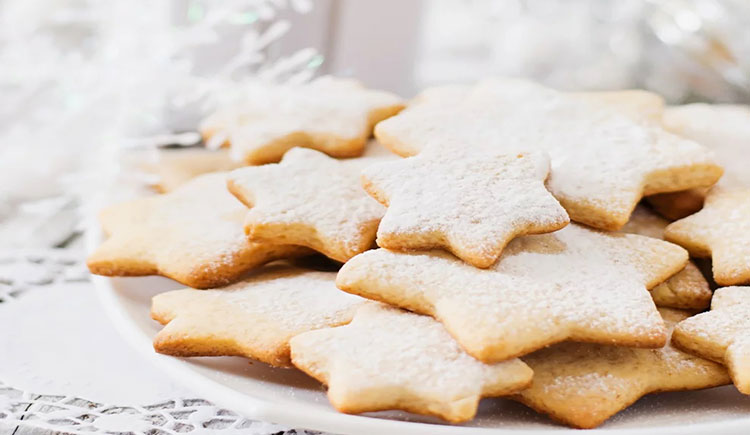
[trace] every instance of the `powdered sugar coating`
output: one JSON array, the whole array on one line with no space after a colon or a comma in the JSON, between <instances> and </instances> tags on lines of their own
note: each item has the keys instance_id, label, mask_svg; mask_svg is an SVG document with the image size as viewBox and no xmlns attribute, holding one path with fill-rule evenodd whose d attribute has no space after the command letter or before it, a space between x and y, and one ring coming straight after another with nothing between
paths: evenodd
<instances>
[{"instance_id":1,"label":"powdered sugar coating","mask_svg":"<svg viewBox=\"0 0 750 435\"><path fill-rule=\"evenodd\" d=\"M724 174L717 185L727 189L737 189L750 188L750 171L748 171L747 154L750 149L750 107L741 105L709 104L697 103L667 108L663 117L663 125L669 130L681 136L700 143L713 151L717 161L724 169ZM708 189L698 188L686 191L662 194L647 198L659 213L673 220L684 218L698 211L702 208Z\"/></svg>"},{"instance_id":2,"label":"powdered sugar coating","mask_svg":"<svg viewBox=\"0 0 750 435\"><path fill-rule=\"evenodd\" d=\"M541 153L454 158L443 153L431 153L429 149L415 157L369 166L362 174L365 190L389 208L378 229L377 245L390 249L408 249L421 250L443 247L476 267L488 267L496 261L505 245L516 236L554 231L563 227L569 220L565 211L543 185L549 169L548 157Z\"/></svg>"},{"instance_id":3,"label":"powdered sugar coating","mask_svg":"<svg viewBox=\"0 0 750 435\"><path fill-rule=\"evenodd\" d=\"M650 347L663 345L667 336L661 319L647 290L683 268L687 260L687 252L675 245L655 239L632 235L600 233L572 224L554 233L516 238L507 246L498 262L491 269L483 270L466 264L450 255L435 251L409 254L392 252L382 249L363 253L349 261L339 272L336 283L342 290L437 317L468 353L483 361L498 361L525 354L544 346L567 339Z\"/></svg>"},{"instance_id":4,"label":"powdered sugar coating","mask_svg":"<svg viewBox=\"0 0 750 435\"><path fill-rule=\"evenodd\" d=\"M709 285L704 276L694 263L688 262L684 269L652 289L651 294L657 306L680 308L703 309L709 306L712 295ZM643 206L637 206L628 222L622 229L622 232L641 235L660 239L664 239L664 230L670 223Z\"/></svg>"},{"instance_id":5,"label":"powdered sugar coating","mask_svg":"<svg viewBox=\"0 0 750 435\"><path fill-rule=\"evenodd\" d=\"M110 236L88 259L88 265L92 273L119 276L161 274L196 288L216 287L235 281L252 268L272 260L307 253L303 248L284 245L272 245L248 242L241 225L246 208L226 190L226 173L214 173L198 177L169 193L135 200L104 209L100 215L104 232Z\"/></svg>"},{"instance_id":6,"label":"powdered sugar coating","mask_svg":"<svg viewBox=\"0 0 750 435\"><path fill-rule=\"evenodd\" d=\"M434 415L455 422L471 419L475 415L479 398L511 393L527 385L533 373L518 359L492 364L481 363L464 352L440 324L431 318L410 313L380 304L370 303L360 308L351 323L345 326L306 333L294 337L291 342L292 360L297 367L327 384L329 397L334 406L341 411L354 413L390 409L402 409L413 412Z\"/></svg>"},{"instance_id":7,"label":"powdered sugar coating","mask_svg":"<svg viewBox=\"0 0 750 435\"><path fill-rule=\"evenodd\" d=\"M380 141L402 155L415 155L428 146L441 147L451 154L467 152L506 153L522 150L548 152L551 159L551 172L546 185L571 215L571 219L601 228L617 229L625 223L630 213L642 195L709 185L720 177L722 171L713 161L711 153L696 143L670 134L651 122L639 121L621 113L611 105L564 94L526 81L505 79L491 79L480 82L458 103L446 106L437 97L432 104L428 98L377 125L375 132Z\"/></svg>"},{"instance_id":8,"label":"powdered sugar coating","mask_svg":"<svg viewBox=\"0 0 750 435\"><path fill-rule=\"evenodd\" d=\"M664 98L657 94L639 89L629 89L625 90L584 92L579 92L571 94L577 97L596 103L602 103L607 104L622 114L640 122L660 122L663 116L665 103Z\"/></svg>"},{"instance_id":9,"label":"powdered sugar coating","mask_svg":"<svg viewBox=\"0 0 750 435\"><path fill-rule=\"evenodd\" d=\"M159 352L180 355L238 355L259 359L272 365L290 366L288 341L294 336L306 331L349 323L357 307L362 304L363 299L339 291L335 286L335 272L320 272L277 266L264 269L252 277L222 289L199 291L190 289L168 292L155 296L152 305L152 315L167 326L155 337L155 347Z\"/></svg>"},{"instance_id":10,"label":"powdered sugar coating","mask_svg":"<svg viewBox=\"0 0 750 435\"><path fill-rule=\"evenodd\" d=\"M243 168L231 172L228 181L229 189L250 208L245 220L246 231L251 240L308 246L336 260L343 262L372 246L378 224L385 210L383 206L367 195L359 183L358 165L352 163L339 161L315 150L296 148L289 151L279 164Z\"/></svg>"},{"instance_id":11,"label":"powdered sugar coating","mask_svg":"<svg viewBox=\"0 0 750 435\"><path fill-rule=\"evenodd\" d=\"M204 148L180 148L176 149L158 149L157 161L142 164L144 170L158 177L158 181L154 187L161 193L171 192L186 182L200 175L213 172L228 171L240 167L241 163L231 160L227 149L211 150Z\"/></svg>"},{"instance_id":12,"label":"powdered sugar coating","mask_svg":"<svg viewBox=\"0 0 750 435\"><path fill-rule=\"evenodd\" d=\"M669 225L666 230L666 238L686 248L695 257L712 257L714 280L721 285L732 285L750 283L750 188L725 188L718 186L712 189L706 198L704 208L699 212Z\"/></svg>"},{"instance_id":13,"label":"powdered sugar coating","mask_svg":"<svg viewBox=\"0 0 750 435\"><path fill-rule=\"evenodd\" d=\"M636 234L664 240L664 230L669 225L669 221L652 212L645 206L639 205L634 210L629 220L621 230L623 233Z\"/></svg>"},{"instance_id":14,"label":"powdered sugar coating","mask_svg":"<svg viewBox=\"0 0 750 435\"><path fill-rule=\"evenodd\" d=\"M561 343L528 355L522 359L534 370L534 378L531 386L514 397L540 412L548 414L565 423L578 428L589 428L597 426L644 395L653 392L700 389L726 384L730 380L725 368L714 362L680 351L668 343L661 349L641 349L582 343ZM671 332L677 322L688 317L686 312L661 308L660 312Z\"/></svg>"},{"instance_id":15,"label":"powdered sugar coating","mask_svg":"<svg viewBox=\"0 0 750 435\"><path fill-rule=\"evenodd\" d=\"M750 394L750 287L727 287L716 290L711 306L711 311L702 313L681 322L676 327L673 338L676 345L698 355L722 362L727 366L734 382L738 389L744 394Z\"/></svg>"},{"instance_id":16,"label":"powdered sugar coating","mask_svg":"<svg viewBox=\"0 0 750 435\"><path fill-rule=\"evenodd\" d=\"M716 160L724 167L724 174L718 184L723 187L750 187L750 170L748 170L747 154L750 149L750 107L741 105L733 105L697 103L667 108L663 116L663 123L666 128L675 133L702 144L715 152Z\"/></svg>"},{"instance_id":17,"label":"powdered sugar coating","mask_svg":"<svg viewBox=\"0 0 750 435\"><path fill-rule=\"evenodd\" d=\"M386 92L366 89L358 81L328 77L321 77L309 83L280 85L262 84L245 90L248 94L242 103L219 110L205 119L200 128L204 135L212 137L212 141L220 144L226 139L231 145L231 151L234 158L253 164L267 163L279 160L285 151L295 146L304 146L320 150L335 156L352 156L360 154L375 123L398 112L403 107L400 97Z\"/></svg>"}]
</instances>

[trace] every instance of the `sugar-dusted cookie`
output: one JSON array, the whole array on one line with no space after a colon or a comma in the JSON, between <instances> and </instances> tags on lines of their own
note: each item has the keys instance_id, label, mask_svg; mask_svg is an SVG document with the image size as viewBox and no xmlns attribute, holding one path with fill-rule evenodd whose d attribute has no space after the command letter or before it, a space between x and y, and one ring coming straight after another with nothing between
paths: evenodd
<instances>
[{"instance_id":1,"label":"sugar-dusted cookie","mask_svg":"<svg viewBox=\"0 0 750 435\"><path fill-rule=\"evenodd\" d=\"M700 143L715 152L717 161L724 167L724 174L719 182L720 186L729 188L742 187L750 187L750 173L747 162L747 156L750 149L750 106L697 103L667 108L663 117L663 125L669 130L679 135ZM661 214L670 219L680 219L696 212L702 208L708 189L692 189L685 191L655 195L647 198L650 204Z\"/></svg>"},{"instance_id":2,"label":"sugar-dusted cookie","mask_svg":"<svg viewBox=\"0 0 750 435\"><path fill-rule=\"evenodd\" d=\"M230 158L228 149L211 150L201 147L199 148L189 148L167 149L158 150L157 160L144 165L147 172L154 174L158 180L153 187L163 193L170 192L190 180L205 173L227 171L243 166L241 162L234 161Z\"/></svg>"},{"instance_id":3,"label":"sugar-dusted cookie","mask_svg":"<svg viewBox=\"0 0 750 435\"><path fill-rule=\"evenodd\" d=\"M647 91L635 89L626 90L577 92L568 94L594 103L604 103L616 108L619 112L639 121L651 121L660 122L665 109L664 99L660 95ZM439 103L445 105L459 104L471 91L471 86L465 85L444 85L425 89L416 97L409 102L410 108L417 104L425 102L430 103Z\"/></svg>"},{"instance_id":4,"label":"sugar-dusted cookie","mask_svg":"<svg viewBox=\"0 0 750 435\"><path fill-rule=\"evenodd\" d=\"M697 266L693 262L688 262L684 269L657 286L650 290L656 306L690 309L703 309L709 306L712 294L709 284ZM621 231L628 233L663 239L665 227L670 223L643 206L637 206L628 222Z\"/></svg>"},{"instance_id":5,"label":"sugar-dusted cookie","mask_svg":"<svg viewBox=\"0 0 750 435\"><path fill-rule=\"evenodd\" d=\"M697 315L680 322L673 333L672 340L675 345L697 355L720 362L726 365L734 383L740 392L744 394L750 394L750 287L724 287L716 290L711 305L711 310Z\"/></svg>"},{"instance_id":6,"label":"sugar-dusted cookie","mask_svg":"<svg viewBox=\"0 0 750 435\"><path fill-rule=\"evenodd\" d=\"M750 173L746 159L750 150L750 106L743 105L710 104L699 103L680 106L670 107L665 110L663 121L665 128L679 135L700 143L715 152L717 161L724 167L724 174L719 183L722 187L750 187Z\"/></svg>"},{"instance_id":7,"label":"sugar-dusted cookie","mask_svg":"<svg viewBox=\"0 0 750 435\"><path fill-rule=\"evenodd\" d=\"M247 279L224 288L200 291L192 289L177 290L159 294L152 299L151 317L166 325L154 338L154 349L161 353L179 356L209 356L232 355L256 359L275 366L290 367L289 340L297 334L321 328L341 325L349 322L363 299L342 292L335 287L335 272L322 272L305 270L287 266L269 266L259 270Z\"/></svg>"},{"instance_id":8,"label":"sugar-dusted cookie","mask_svg":"<svg viewBox=\"0 0 750 435\"><path fill-rule=\"evenodd\" d=\"M727 371L722 365L678 350L669 343L659 349L639 349L595 344L567 342L558 344L525 356L523 360L534 370L534 376L531 386L513 397L534 409L568 425L578 428L594 428L648 393L702 389L728 384L730 380ZM671 332L676 323L688 317L686 312L663 308L659 311Z\"/></svg>"},{"instance_id":9,"label":"sugar-dusted cookie","mask_svg":"<svg viewBox=\"0 0 750 435\"><path fill-rule=\"evenodd\" d=\"M373 245L378 225L386 209L369 196L360 185L358 168L314 150L296 148L289 151L279 164L243 168L233 171L228 178L228 189L250 208L245 220L245 229L248 236L253 241L307 246L333 259L344 262L353 256L368 249Z\"/></svg>"},{"instance_id":10,"label":"sugar-dusted cookie","mask_svg":"<svg viewBox=\"0 0 750 435\"><path fill-rule=\"evenodd\" d=\"M488 365L473 358L462 350L441 324L429 317L415 314L380 304L370 303L360 308L351 323L345 326L299 334L291 340L291 354L294 365L311 376L328 385L328 397L334 407L341 412L356 413L394 409L436 416L451 422L467 421L474 417L480 398L510 394L528 386L532 376L531 370L518 359Z\"/></svg>"},{"instance_id":11,"label":"sugar-dusted cookie","mask_svg":"<svg viewBox=\"0 0 750 435\"><path fill-rule=\"evenodd\" d=\"M350 157L360 155L376 123L397 113L404 107L401 99L395 95L385 92L367 89L354 80L321 77L309 83L292 85L277 85L265 84L250 88L242 103L222 109L211 115L202 122L200 130L210 143L218 144L228 141L234 158L250 164L261 164L279 161L286 151L296 146L316 149L336 157Z\"/></svg>"},{"instance_id":12,"label":"sugar-dusted cookie","mask_svg":"<svg viewBox=\"0 0 750 435\"><path fill-rule=\"evenodd\" d=\"M706 199L704 207L700 212L670 224L665 231L665 238L686 248L692 256L701 258L712 257L713 277L718 284L723 286L750 283L750 188L740 189L727 189L717 186L710 191Z\"/></svg>"},{"instance_id":13,"label":"sugar-dusted cookie","mask_svg":"<svg viewBox=\"0 0 750 435\"><path fill-rule=\"evenodd\" d=\"M401 157L395 154L374 139L371 139L368 143L363 154L357 157L338 159L347 167L355 171L359 174L364 169L373 164L383 162L402 159Z\"/></svg>"},{"instance_id":14,"label":"sugar-dusted cookie","mask_svg":"<svg viewBox=\"0 0 750 435\"><path fill-rule=\"evenodd\" d=\"M691 260L686 264L685 268L668 279L650 290L653 299L657 306L675 308L699 310L707 308L709 306L712 295L711 287L701 271Z\"/></svg>"},{"instance_id":15,"label":"sugar-dusted cookie","mask_svg":"<svg viewBox=\"0 0 750 435\"><path fill-rule=\"evenodd\" d=\"M345 291L435 317L439 320L469 354L485 362L500 361L525 354L550 344L565 340L596 342L641 347L659 347L664 345L668 334L647 290L682 269L687 261L687 254L681 247L656 239L629 234L603 233L571 224L555 233L520 237L508 244L498 262L491 269L478 269L446 253L435 251L408 254L379 249L366 252L355 257L343 266L337 277L337 286Z\"/></svg>"},{"instance_id":16,"label":"sugar-dusted cookie","mask_svg":"<svg viewBox=\"0 0 750 435\"><path fill-rule=\"evenodd\" d=\"M653 195L646 198L646 200L651 207L661 215L670 220L677 220L690 215L700 210L703 206L706 195L710 188L694 188L672 193L665 193Z\"/></svg>"},{"instance_id":17,"label":"sugar-dusted cookie","mask_svg":"<svg viewBox=\"0 0 750 435\"><path fill-rule=\"evenodd\" d=\"M663 116L665 103L663 97L654 93L642 90L632 89L627 90L574 93L574 95L590 101L608 104L617 109L617 110L635 120L642 121L647 121L660 122Z\"/></svg>"},{"instance_id":18,"label":"sugar-dusted cookie","mask_svg":"<svg viewBox=\"0 0 750 435\"><path fill-rule=\"evenodd\" d=\"M362 181L366 191L388 208L377 232L377 245L392 250L425 250L435 248L444 248L474 266L486 268L495 262L508 242L517 236L555 231L567 225L569 220L566 212L543 185L549 170L549 157L542 153L523 153L508 155L454 157L443 153L430 153L429 149L417 156L368 166L362 173Z\"/></svg>"},{"instance_id":19,"label":"sugar-dusted cookie","mask_svg":"<svg viewBox=\"0 0 750 435\"><path fill-rule=\"evenodd\" d=\"M631 212L642 196L712 185L721 176L722 170L713 160L712 153L696 143L665 131L658 124L634 119L612 105L552 90L526 81L507 79L491 79L480 82L461 101L443 105L441 98L425 99L377 125L374 132L381 143L403 156L416 155L426 146L441 148L452 155L468 153L509 153L521 150L547 152L551 158L551 171L546 185L568 212L572 220L603 229L616 230L626 223Z\"/></svg>"},{"instance_id":20,"label":"sugar-dusted cookie","mask_svg":"<svg viewBox=\"0 0 750 435\"><path fill-rule=\"evenodd\" d=\"M248 271L260 265L276 259L306 254L310 251L299 246L277 245L249 242L243 231L242 222L247 209L226 190L226 173L214 173L198 177L170 193L135 200L105 208L100 215L100 221L108 238L87 259L88 269L95 274L109 276L138 276L159 274L173 279L193 288L210 288L225 285L238 280Z\"/></svg>"}]
</instances>

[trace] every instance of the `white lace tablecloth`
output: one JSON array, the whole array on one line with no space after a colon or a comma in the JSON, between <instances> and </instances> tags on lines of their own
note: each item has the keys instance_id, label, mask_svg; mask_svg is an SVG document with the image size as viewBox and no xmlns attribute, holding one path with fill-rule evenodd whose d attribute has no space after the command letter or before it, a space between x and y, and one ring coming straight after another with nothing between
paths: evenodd
<instances>
[{"instance_id":1,"label":"white lace tablecloth","mask_svg":"<svg viewBox=\"0 0 750 435\"><path fill-rule=\"evenodd\" d=\"M248 420L231 411L217 407L170 380L128 346L109 323L99 304L93 285L89 283L81 249L74 246L66 249L14 250L0 251L0 434L68 434L87 433L164 435L181 433L256 434L309 434L313 432L286 428L272 423Z\"/></svg>"}]
</instances>

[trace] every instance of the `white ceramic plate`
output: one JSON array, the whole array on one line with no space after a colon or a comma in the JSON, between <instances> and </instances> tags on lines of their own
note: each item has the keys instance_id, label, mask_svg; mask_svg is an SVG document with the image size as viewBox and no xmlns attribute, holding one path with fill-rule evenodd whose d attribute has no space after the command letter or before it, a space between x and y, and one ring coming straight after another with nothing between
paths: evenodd
<instances>
[{"instance_id":1,"label":"white ceramic plate","mask_svg":"<svg viewBox=\"0 0 750 435\"><path fill-rule=\"evenodd\" d=\"M94 276L93 280L98 289L104 306L113 323L129 343L163 369L164 373L196 391L206 399L250 418L297 427L343 434L454 434L458 435L481 434L556 434L567 429L519 404L505 399L484 399L475 420L460 426L441 424L438 420L399 412L382 412L359 416L338 413L328 403L324 389L317 382L294 370L272 368L264 364L233 357L177 358L157 354L152 350L151 339L161 327L149 317L150 297L161 292L181 287L178 283L161 277L125 278L109 278ZM649 395L614 417L594 432L660 434L750 434L750 397L742 396L731 386L700 391ZM90 249L99 243L99 234L90 231L87 244Z\"/></svg>"}]
</instances>

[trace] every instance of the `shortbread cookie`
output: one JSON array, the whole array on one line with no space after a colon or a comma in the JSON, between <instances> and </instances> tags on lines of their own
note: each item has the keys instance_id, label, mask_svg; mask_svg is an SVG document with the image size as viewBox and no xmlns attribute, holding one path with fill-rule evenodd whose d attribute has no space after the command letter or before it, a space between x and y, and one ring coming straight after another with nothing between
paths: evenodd
<instances>
[{"instance_id":1,"label":"shortbread cookie","mask_svg":"<svg viewBox=\"0 0 750 435\"><path fill-rule=\"evenodd\" d=\"M538 153L455 158L445 154L433 154L427 150L416 157L369 166L362 172L362 181L366 191L388 208L377 232L377 245L392 250L425 250L435 248L444 248L474 266L486 268L495 262L508 242L519 235L546 233L560 229L570 222L566 212L543 185L549 170L549 160L546 154Z\"/></svg>"},{"instance_id":2,"label":"shortbread cookie","mask_svg":"<svg viewBox=\"0 0 750 435\"><path fill-rule=\"evenodd\" d=\"M712 257L713 277L718 284L723 286L750 283L750 188L742 189L725 189L721 187L715 187L709 192L703 209L699 212L669 225L665 231L666 239L685 247L692 256L701 258Z\"/></svg>"},{"instance_id":3,"label":"shortbread cookie","mask_svg":"<svg viewBox=\"0 0 750 435\"><path fill-rule=\"evenodd\" d=\"M339 159L345 166L358 173L360 172L369 166L377 163L396 160L400 160L402 158L395 154L374 139L371 139L368 143L363 154L361 156L350 158Z\"/></svg>"},{"instance_id":4,"label":"shortbread cookie","mask_svg":"<svg viewBox=\"0 0 750 435\"><path fill-rule=\"evenodd\" d=\"M716 290L711 305L711 311L705 312L680 322L675 329L672 339L675 345L697 355L720 362L726 365L734 383L740 392L744 394L750 394L750 287L727 287Z\"/></svg>"},{"instance_id":5,"label":"shortbread cookie","mask_svg":"<svg viewBox=\"0 0 750 435\"><path fill-rule=\"evenodd\" d=\"M646 200L651 207L661 215L670 220L677 220L688 216L700 210L703 206L706 195L710 188L694 188L677 192L658 194L647 197Z\"/></svg>"},{"instance_id":6,"label":"shortbread cookie","mask_svg":"<svg viewBox=\"0 0 750 435\"><path fill-rule=\"evenodd\" d=\"M513 397L534 409L568 425L578 428L594 428L648 393L702 389L728 384L730 380L726 369L717 363L680 351L668 343L661 349L640 349L593 344L571 342L558 344L536 352L522 359L535 371L531 386ZM685 312L663 308L659 311L671 332L675 324L690 315Z\"/></svg>"},{"instance_id":7,"label":"shortbread cookie","mask_svg":"<svg viewBox=\"0 0 750 435\"><path fill-rule=\"evenodd\" d=\"M656 306L690 309L703 309L709 306L712 294L709 284L701 272L695 264L689 262L684 269L657 286L650 290ZM628 223L623 227L622 231L628 233L663 239L665 230L669 222L650 211L645 206L638 206L634 211Z\"/></svg>"},{"instance_id":8,"label":"shortbread cookie","mask_svg":"<svg viewBox=\"0 0 750 435\"><path fill-rule=\"evenodd\" d=\"M342 290L438 318L469 354L485 362L500 361L525 354L563 340L585 341L641 347L662 347L668 334L647 290L684 268L688 255L681 247L656 239L629 234L601 233L571 223L563 229L551 234L520 237L509 243L497 263L490 269L478 269L448 254L437 251L408 254L379 249L360 254L345 264L339 272L336 283Z\"/></svg>"},{"instance_id":9,"label":"shortbread cookie","mask_svg":"<svg viewBox=\"0 0 750 435\"><path fill-rule=\"evenodd\" d=\"M741 105L703 104L699 103L667 108L662 120L665 128L679 135L700 143L715 152L717 161L724 167L725 172L718 184L723 187L732 188L741 187L750 188L750 173L747 162L747 154L750 149L750 107ZM708 189L692 189L682 192L668 193L657 195L647 198L649 202L661 214L670 219L680 219L696 212L702 208Z\"/></svg>"},{"instance_id":10,"label":"shortbread cookie","mask_svg":"<svg viewBox=\"0 0 750 435\"><path fill-rule=\"evenodd\" d=\"M395 409L436 416L451 422L462 422L474 418L480 398L510 394L528 386L533 372L518 359L487 365L466 354L440 324L431 318L374 303L370 303L360 308L350 324L338 328L318 330L298 335L291 340L291 352L294 365L311 376L328 385L328 397L334 407L341 412L357 413Z\"/></svg>"},{"instance_id":11,"label":"shortbread cookie","mask_svg":"<svg viewBox=\"0 0 750 435\"><path fill-rule=\"evenodd\" d=\"M360 155L376 123L397 113L404 107L401 99L395 95L385 92L367 89L356 81L329 77L323 77L306 84L292 85L275 85L267 84L251 88L241 104L220 110L204 120L200 128L203 135L212 143L229 142L233 157L249 164L260 164L278 162L286 151L296 146L316 149L335 157L350 157Z\"/></svg>"},{"instance_id":12,"label":"shortbread cookie","mask_svg":"<svg viewBox=\"0 0 750 435\"><path fill-rule=\"evenodd\" d=\"M750 173L747 162L748 152L750 148L750 106L738 105L706 104L701 103L670 107L664 112L663 123L667 129L677 134L702 144L715 152L717 161L724 167L724 174L719 182L720 186L728 188L743 187L750 187Z\"/></svg>"},{"instance_id":13,"label":"shortbread cookie","mask_svg":"<svg viewBox=\"0 0 750 435\"><path fill-rule=\"evenodd\" d=\"M291 367L289 355L289 340L297 334L321 328L338 326L349 322L364 299L341 292L335 285L335 272L308 271L287 266L269 266L259 270L249 278L225 288L201 291L190 289L171 291L153 297L151 311L152 318L166 325L154 338L154 349L161 353L178 356L209 356L232 355L256 359L274 366Z\"/></svg>"},{"instance_id":14,"label":"shortbread cookie","mask_svg":"<svg viewBox=\"0 0 750 435\"><path fill-rule=\"evenodd\" d=\"M660 122L664 112L665 103L663 97L654 93L642 90L631 89L627 90L592 92L586 92L574 93L573 95L595 102L608 104L615 108L621 113L635 120L644 121Z\"/></svg>"},{"instance_id":15,"label":"shortbread cookie","mask_svg":"<svg viewBox=\"0 0 750 435\"><path fill-rule=\"evenodd\" d=\"M198 148L183 148L163 150L158 150L157 161L146 165L146 171L157 176L158 181L153 187L160 192L164 193L171 192L186 182L200 175L207 173L232 170L241 167L243 163L232 160L227 149L211 150L202 147Z\"/></svg>"},{"instance_id":16,"label":"shortbread cookie","mask_svg":"<svg viewBox=\"0 0 750 435\"><path fill-rule=\"evenodd\" d=\"M311 251L301 247L248 242L241 224L247 209L226 190L226 172L202 175L170 193L144 198L112 206L103 210L100 217L104 232L109 236L88 258L87 263L91 273L108 276L138 276L159 274L173 279L193 288L213 288L239 280L248 271L260 265L276 259L306 254Z\"/></svg>"},{"instance_id":17,"label":"shortbread cookie","mask_svg":"<svg viewBox=\"0 0 750 435\"><path fill-rule=\"evenodd\" d=\"M581 92L574 92L569 95L595 103L604 103L616 108L619 112L639 121L646 121L661 122L665 107L664 99L660 95L647 91L635 89L628 90ZM422 103L438 103L446 105L460 104L470 93L473 87L466 85L444 85L425 89L416 97L409 102L409 107Z\"/></svg>"},{"instance_id":18,"label":"shortbread cookie","mask_svg":"<svg viewBox=\"0 0 750 435\"><path fill-rule=\"evenodd\" d=\"M384 207L368 196L359 183L359 173L355 168L315 150L296 148L289 151L279 164L244 168L233 171L228 178L228 189L239 199L250 208L245 220L245 229L248 236L253 241L307 246L333 259L344 262L353 256L368 249L373 245L378 225L385 211Z\"/></svg>"},{"instance_id":19,"label":"shortbread cookie","mask_svg":"<svg viewBox=\"0 0 750 435\"><path fill-rule=\"evenodd\" d=\"M509 153L521 150L548 152L551 158L551 171L546 185L568 212L572 220L603 229L616 230L626 223L631 212L642 196L712 185L721 176L722 170L713 160L711 152L696 143L667 132L655 123L635 120L609 104L589 100L549 89L526 81L507 79L492 79L479 82L463 100L451 105L442 104L438 99L431 103L429 98L378 124L374 132L381 143L403 156L415 155L427 146L441 148L451 155L470 153Z\"/></svg>"}]
</instances>

